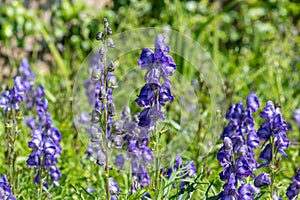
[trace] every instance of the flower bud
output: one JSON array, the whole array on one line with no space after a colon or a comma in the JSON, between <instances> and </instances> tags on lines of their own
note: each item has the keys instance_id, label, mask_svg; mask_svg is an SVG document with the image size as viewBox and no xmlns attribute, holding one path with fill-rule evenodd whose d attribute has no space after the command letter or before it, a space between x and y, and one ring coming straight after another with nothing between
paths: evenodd
<instances>
[{"instance_id":1,"label":"flower bud","mask_svg":"<svg viewBox=\"0 0 300 200\"><path fill-rule=\"evenodd\" d=\"M91 142L100 142L100 141L101 137L100 139L101 133L99 132L93 132L91 135Z\"/></svg>"},{"instance_id":2,"label":"flower bud","mask_svg":"<svg viewBox=\"0 0 300 200\"><path fill-rule=\"evenodd\" d=\"M230 138L229 137L225 137L224 140L224 147L226 151L228 151L232 149L232 142Z\"/></svg>"},{"instance_id":3,"label":"flower bud","mask_svg":"<svg viewBox=\"0 0 300 200\"><path fill-rule=\"evenodd\" d=\"M108 46L111 48L115 48L115 45L112 39L110 38L108 38L107 41Z\"/></svg>"},{"instance_id":4,"label":"flower bud","mask_svg":"<svg viewBox=\"0 0 300 200\"><path fill-rule=\"evenodd\" d=\"M91 76L91 80L95 82L99 80L100 80L101 76L101 70L99 69L93 69Z\"/></svg>"},{"instance_id":5,"label":"flower bud","mask_svg":"<svg viewBox=\"0 0 300 200\"><path fill-rule=\"evenodd\" d=\"M244 145L240 147L238 151L238 156L243 157L241 156L246 156L248 151L248 147L245 145Z\"/></svg>"},{"instance_id":6,"label":"flower bud","mask_svg":"<svg viewBox=\"0 0 300 200\"><path fill-rule=\"evenodd\" d=\"M112 89L118 88L118 85L117 80L115 76L111 76L110 78L109 76L108 83L108 87L110 88L114 88Z\"/></svg>"},{"instance_id":7,"label":"flower bud","mask_svg":"<svg viewBox=\"0 0 300 200\"><path fill-rule=\"evenodd\" d=\"M91 119L92 123L97 123L101 121L101 118L102 114L100 110L96 109L94 109L91 114Z\"/></svg>"},{"instance_id":8,"label":"flower bud","mask_svg":"<svg viewBox=\"0 0 300 200\"><path fill-rule=\"evenodd\" d=\"M123 122L121 120L117 120L113 122L112 128L114 133L118 135L123 133Z\"/></svg>"},{"instance_id":9,"label":"flower bud","mask_svg":"<svg viewBox=\"0 0 300 200\"><path fill-rule=\"evenodd\" d=\"M107 111L109 116L111 117L115 115L115 106L113 102L109 102L108 104L108 108Z\"/></svg>"},{"instance_id":10,"label":"flower bud","mask_svg":"<svg viewBox=\"0 0 300 200\"><path fill-rule=\"evenodd\" d=\"M107 35L111 35L112 34L112 30L110 26L108 25L106 28Z\"/></svg>"},{"instance_id":11,"label":"flower bud","mask_svg":"<svg viewBox=\"0 0 300 200\"><path fill-rule=\"evenodd\" d=\"M116 149L121 149L122 147L122 143L123 139L120 135L116 135L118 136L115 136L114 140L114 144Z\"/></svg>"},{"instance_id":12,"label":"flower bud","mask_svg":"<svg viewBox=\"0 0 300 200\"><path fill-rule=\"evenodd\" d=\"M102 40L103 38L103 32L98 32L96 35L96 40Z\"/></svg>"},{"instance_id":13,"label":"flower bud","mask_svg":"<svg viewBox=\"0 0 300 200\"><path fill-rule=\"evenodd\" d=\"M102 86L101 85L100 90L99 97L98 97L100 101L104 99L106 96L106 92L104 87Z\"/></svg>"},{"instance_id":14,"label":"flower bud","mask_svg":"<svg viewBox=\"0 0 300 200\"><path fill-rule=\"evenodd\" d=\"M97 164L101 166L103 166L104 165L106 161L106 157L104 152L102 151L104 150L99 150L97 153Z\"/></svg>"},{"instance_id":15,"label":"flower bud","mask_svg":"<svg viewBox=\"0 0 300 200\"><path fill-rule=\"evenodd\" d=\"M109 61L107 68L108 73L109 72L113 72L115 70L114 65L115 64L111 61Z\"/></svg>"}]
</instances>

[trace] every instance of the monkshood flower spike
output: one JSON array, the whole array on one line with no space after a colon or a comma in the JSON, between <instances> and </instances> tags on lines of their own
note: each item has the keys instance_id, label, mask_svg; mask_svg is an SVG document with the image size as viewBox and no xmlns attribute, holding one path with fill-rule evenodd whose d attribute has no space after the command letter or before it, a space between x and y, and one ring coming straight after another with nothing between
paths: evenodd
<instances>
[{"instance_id":1,"label":"monkshood flower spike","mask_svg":"<svg viewBox=\"0 0 300 200\"><path fill-rule=\"evenodd\" d=\"M288 157L285 151L289 146L290 142L287 137L287 130L288 132L287 124L285 119L281 113L280 107L274 105L273 101L268 101L260 114L261 118L265 119L265 120L258 130L257 133L258 136L263 143L264 147L259 156L259 159L265 162L261 164L260 167L270 167L271 189L271 193L274 194L276 193L275 182L276 175L275 174L275 170L278 166L279 168L277 160L278 158L277 154L280 153L284 157Z\"/></svg>"},{"instance_id":2,"label":"monkshood flower spike","mask_svg":"<svg viewBox=\"0 0 300 200\"><path fill-rule=\"evenodd\" d=\"M260 105L258 99L255 94L250 94L246 100L247 107L246 110L244 106L241 102L231 105L226 115L226 119L229 120L228 125L225 127L221 137L223 144L217 155L218 160L223 169L223 170L220 174L220 179L227 182L223 186L223 191L219 195L218 199L253 199L256 194L258 189L250 184L245 184L244 179L248 177L255 178L254 171L257 169L258 165L255 159L253 150L257 148L259 144L259 139L256 133L254 120L252 116L252 113L257 111Z\"/></svg>"},{"instance_id":3,"label":"monkshood flower spike","mask_svg":"<svg viewBox=\"0 0 300 200\"><path fill-rule=\"evenodd\" d=\"M35 91L35 98L36 112L38 115L38 120L36 120L32 117L27 120L27 125L32 131L32 140L28 143L28 147L32 149L32 151L27 161L27 166L35 169L35 176L34 183L38 185L42 184L47 188L49 183L46 180L46 174L49 174L51 180L54 185L59 186L58 180L61 176L60 172L56 165L58 161L58 157L61 153L60 142L62 138L60 132L56 127L52 125L52 120L51 116L48 112L48 102L46 98L44 98L45 93L43 86L40 85Z\"/></svg>"},{"instance_id":4,"label":"monkshood flower spike","mask_svg":"<svg viewBox=\"0 0 300 200\"><path fill-rule=\"evenodd\" d=\"M17 198L13 195L12 188L9 184L7 178L5 174L2 174L2 177L0 179L0 199L3 200L17 200Z\"/></svg>"},{"instance_id":5,"label":"monkshood flower spike","mask_svg":"<svg viewBox=\"0 0 300 200\"><path fill-rule=\"evenodd\" d=\"M112 30L107 19L105 17L102 21L104 25L104 31L96 34L96 39L103 42L97 54L93 57L89 71L90 75L90 79L84 82L84 86L86 90L86 95L90 104L92 105L93 109L88 117L84 121L80 120L83 123L86 130L90 135L90 139L86 153L90 159L90 161L96 163L101 166L104 166L105 170L106 190L106 200L116 199L118 195L112 193L113 189L109 190L109 188L115 188L116 183L113 178L109 177L110 163L110 157L109 152L112 147L118 149L122 148L123 137L121 137L119 132L114 132L114 124L113 118L115 115L115 106L113 100L113 90L118 88L117 79L113 73L115 69L113 61L108 60L108 50L115 47L113 40L108 36L112 34ZM117 158L116 165L122 168L124 160L123 157L118 156ZM92 180L93 172L91 163L90 181Z\"/></svg>"}]
</instances>

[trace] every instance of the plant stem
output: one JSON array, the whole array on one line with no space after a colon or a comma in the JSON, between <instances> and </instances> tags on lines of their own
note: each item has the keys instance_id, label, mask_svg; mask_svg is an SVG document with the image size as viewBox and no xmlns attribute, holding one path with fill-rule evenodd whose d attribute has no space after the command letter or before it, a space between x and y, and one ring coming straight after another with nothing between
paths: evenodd
<instances>
[{"instance_id":1,"label":"plant stem","mask_svg":"<svg viewBox=\"0 0 300 200\"><path fill-rule=\"evenodd\" d=\"M270 168L271 172L271 198L274 194L275 188L275 170L274 172L275 168L275 144L274 139L275 138L271 137L272 153L272 163L270 167L271 169Z\"/></svg>"},{"instance_id":2,"label":"plant stem","mask_svg":"<svg viewBox=\"0 0 300 200\"><path fill-rule=\"evenodd\" d=\"M105 160L106 158L105 167L106 187L106 192L107 200L110 200L109 181L109 164L108 153L109 149L108 144L108 134L107 130L108 126L107 113L107 91L106 87L107 71L106 73L107 63L106 59L107 57L107 51L106 38L105 38L103 43L104 47L104 55L103 59L104 71L104 75L103 86L106 92L105 97L103 101L104 111L104 117L103 115L104 121L103 119L104 127L104 132L105 140L104 138L105 144Z\"/></svg>"}]
</instances>

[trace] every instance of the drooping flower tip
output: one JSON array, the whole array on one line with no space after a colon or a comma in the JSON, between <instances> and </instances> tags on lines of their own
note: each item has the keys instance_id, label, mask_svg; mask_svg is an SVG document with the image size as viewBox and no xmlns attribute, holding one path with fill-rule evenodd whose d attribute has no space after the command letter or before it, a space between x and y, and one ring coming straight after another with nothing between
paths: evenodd
<instances>
[{"instance_id":1,"label":"drooping flower tip","mask_svg":"<svg viewBox=\"0 0 300 200\"><path fill-rule=\"evenodd\" d=\"M249 95L246 100L247 107L251 109L253 112L257 111L257 110L260 106L259 100L257 96L253 93Z\"/></svg>"},{"instance_id":2,"label":"drooping flower tip","mask_svg":"<svg viewBox=\"0 0 300 200\"><path fill-rule=\"evenodd\" d=\"M260 174L255 178L254 183L254 185L257 187L269 186L271 183L270 175L264 172Z\"/></svg>"}]
</instances>

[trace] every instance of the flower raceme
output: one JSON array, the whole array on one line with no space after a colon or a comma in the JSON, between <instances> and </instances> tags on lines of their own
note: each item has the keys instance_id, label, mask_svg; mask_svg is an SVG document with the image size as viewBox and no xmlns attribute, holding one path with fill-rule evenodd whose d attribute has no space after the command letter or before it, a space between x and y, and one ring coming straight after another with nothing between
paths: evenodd
<instances>
[{"instance_id":1,"label":"flower raceme","mask_svg":"<svg viewBox=\"0 0 300 200\"><path fill-rule=\"evenodd\" d=\"M253 150L257 148L259 144L259 140L254 127L255 124L252 116L252 112L256 112L259 107L259 101L255 94L250 94L246 101L247 105L247 109L245 109L243 104L239 102L230 106L229 110L226 115L226 119L229 120L228 124L225 128L221 136L223 140L223 145L219 151L217 157L220 163L224 168L220 175L221 180L226 181L223 187L223 192L220 193L219 198L222 199L253 199L253 196L257 193L257 189L252 189L256 187L244 183L244 178L250 177L255 178L254 171L257 169L258 165L255 159ZM237 188L239 181L242 185L238 188Z\"/></svg>"}]
</instances>

